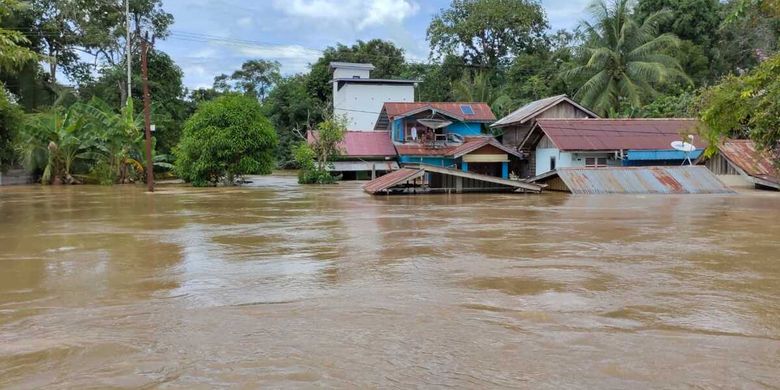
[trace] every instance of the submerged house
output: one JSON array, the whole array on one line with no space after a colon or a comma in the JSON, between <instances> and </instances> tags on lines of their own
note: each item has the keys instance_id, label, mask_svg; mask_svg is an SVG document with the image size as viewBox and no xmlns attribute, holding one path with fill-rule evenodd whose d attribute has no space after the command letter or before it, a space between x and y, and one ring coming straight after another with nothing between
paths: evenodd
<instances>
[{"instance_id":1,"label":"submerged house","mask_svg":"<svg viewBox=\"0 0 780 390\"><path fill-rule=\"evenodd\" d=\"M489 106L485 103L477 102L457 102L453 103L437 102L386 102L381 110L375 126L375 130L388 132L398 155L400 165L423 164L508 179L510 156L520 157L514 150L503 145L488 133L488 127L496 118Z\"/></svg>"},{"instance_id":2,"label":"submerged house","mask_svg":"<svg viewBox=\"0 0 780 390\"><path fill-rule=\"evenodd\" d=\"M561 118L579 119L590 118L600 118L595 113L564 95L558 95L534 101L523 106L490 125L492 128L501 132L500 140L502 144L526 155L531 151L520 149L522 142L535 125L538 119ZM520 177L529 177L534 175L535 168L531 164L532 160L517 158L511 158L510 170Z\"/></svg>"},{"instance_id":3,"label":"submerged house","mask_svg":"<svg viewBox=\"0 0 780 390\"><path fill-rule=\"evenodd\" d=\"M687 153L673 149L670 144L674 141L688 140L687 136L696 134L699 123L696 119L539 119L518 147L529 152L527 157L535 175L539 175L561 168L578 167L647 166L680 165L689 158L694 161L706 146L701 139L694 141L697 150Z\"/></svg>"},{"instance_id":4,"label":"submerged house","mask_svg":"<svg viewBox=\"0 0 780 390\"><path fill-rule=\"evenodd\" d=\"M736 186L749 185L761 189L769 189L780 190L780 170L768 154L757 149L754 143L750 140L726 139L718 148L717 152L709 157L702 156L697 160L697 164L704 165L723 181L730 185Z\"/></svg>"},{"instance_id":5,"label":"submerged house","mask_svg":"<svg viewBox=\"0 0 780 390\"><path fill-rule=\"evenodd\" d=\"M343 180L367 180L376 178L399 168L396 158L396 151L390 139L388 132L382 131L363 132L359 131L347 131L344 136L344 140L338 146L341 155L338 160L333 162L330 170L341 174ZM316 139L316 132L308 131L306 140L310 143Z\"/></svg>"}]
</instances>

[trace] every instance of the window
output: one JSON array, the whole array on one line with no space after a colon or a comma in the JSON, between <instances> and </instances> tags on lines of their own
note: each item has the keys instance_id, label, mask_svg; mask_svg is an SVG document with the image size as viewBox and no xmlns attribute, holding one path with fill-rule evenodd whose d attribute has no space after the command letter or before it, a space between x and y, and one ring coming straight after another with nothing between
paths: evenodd
<instances>
[{"instance_id":1,"label":"window","mask_svg":"<svg viewBox=\"0 0 780 390\"><path fill-rule=\"evenodd\" d=\"M551 156L550 159L550 170L555 170L556 168L556 158L555 156Z\"/></svg>"},{"instance_id":2,"label":"window","mask_svg":"<svg viewBox=\"0 0 780 390\"><path fill-rule=\"evenodd\" d=\"M585 167L595 167L593 168L602 167L607 167L607 158L605 157L588 157L586 158L585 159Z\"/></svg>"},{"instance_id":3,"label":"window","mask_svg":"<svg viewBox=\"0 0 780 390\"><path fill-rule=\"evenodd\" d=\"M472 106L470 105L460 105L460 108L463 114L468 115L474 115L474 111Z\"/></svg>"}]
</instances>

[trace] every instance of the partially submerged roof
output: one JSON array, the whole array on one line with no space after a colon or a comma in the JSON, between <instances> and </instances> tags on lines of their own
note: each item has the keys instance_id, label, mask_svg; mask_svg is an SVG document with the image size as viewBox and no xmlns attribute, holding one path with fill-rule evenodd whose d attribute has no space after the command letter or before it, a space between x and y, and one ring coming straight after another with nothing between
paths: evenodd
<instances>
[{"instance_id":1,"label":"partially submerged roof","mask_svg":"<svg viewBox=\"0 0 780 390\"><path fill-rule=\"evenodd\" d=\"M371 194L375 194L386 190L397 185L413 180L422 176L426 172L421 169L402 168L375 179L367 183L363 186L363 190Z\"/></svg>"},{"instance_id":2,"label":"partially submerged roof","mask_svg":"<svg viewBox=\"0 0 780 390\"><path fill-rule=\"evenodd\" d=\"M458 178L469 179L474 181L494 184L504 189L508 189L513 191L534 192L541 192L542 186L537 184L501 178L469 172L424 164L417 166L409 166L387 174L369 182L363 186L363 190L371 194L376 194L382 192L386 192L396 187L423 176L425 173L430 173Z\"/></svg>"},{"instance_id":3,"label":"partially submerged roof","mask_svg":"<svg viewBox=\"0 0 780 390\"><path fill-rule=\"evenodd\" d=\"M521 148L532 148L545 134L556 148L565 151L602 151L625 150L657 150L672 149L671 142L681 140L688 134L697 134L699 123L696 119L676 118L672 119L538 119L536 124L521 144ZM697 149L702 149L707 146L705 141L697 137L693 142Z\"/></svg>"},{"instance_id":4,"label":"partially submerged roof","mask_svg":"<svg viewBox=\"0 0 780 390\"><path fill-rule=\"evenodd\" d=\"M733 165L747 175L763 181L758 183L764 185L780 189L780 171L768 154L757 149L754 142L750 140L744 140L728 139L723 142L719 149L720 153Z\"/></svg>"},{"instance_id":5,"label":"partially submerged roof","mask_svg":"<svg viewBox=\"0 0 780 390\"><path fill-rule=\"evenodd\" d=\"M382 111L386 113L387 117L391 120L413 115L430 110L435 111L460 121L481 122L494 122L496 118L488 104L481 102L385 102Z\"/></svg>"},{"instance_id":6,"label":"partially submerged roof","mask_svg":"<svg viewBox=\"0 0 780 390\"><path fill-rule=\"evenodd\" d=\"M346 131L344 140L339 147L344 157L392 157L396 155L396 151L389 134L387 131ZM307 139L309 143L313 142L316 136L316 132L307 132Z\"/></svg>"},{"instance_id":7,"label":"partially submerged roof","mask_svg":"<svg viewBox=\"0 0 780 390\"><path fill-rule=\"evenodd\" d=\"M550 183L552 188L556 188L554 181L559 178L570 192L576 194L716 194L733 193L704 166L679 166L675 167L661 166L646 167L564 168L548 172L530 180L539 183Z\"/></svg>"},{"instance_id":8,"label":"partially submerged roof","mask_svg":"<svg viewBox=\"0 0 780 390\"><path fill-rule=\"evenodd\" d=\"M543 112L563 102L570 104L593 118L600 117L588 109L572 100L565 95L557 95L528 103L492 124L491 127L500 127L517 124L521 124L525 123L539 115Z\"/></svg>"}]
</instances>

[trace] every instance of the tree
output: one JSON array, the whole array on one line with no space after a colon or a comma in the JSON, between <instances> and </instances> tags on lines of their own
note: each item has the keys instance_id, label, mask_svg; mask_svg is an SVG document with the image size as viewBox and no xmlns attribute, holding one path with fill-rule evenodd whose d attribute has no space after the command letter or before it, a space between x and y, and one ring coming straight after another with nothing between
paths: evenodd
<instances>
[{"instance_id":1,"label":"tree","mask_svg":"<svg viewBox=\"0 0 780 390\"><path fill-rule=\"evenodd\" d=\"M496 115L500 117L508 114L513 109L511 99L496 88L492 87L488 78L487 73L481 72L473 76L466 74L463 78L452 85L453 95L456 101L467 102L484 102L488 104Z\"/></svg>"},{"instance_id":2,"label":"tree","mask_svg":"<svg viewBox=\"0 0 780 390\"><path fill-rule=\"evenodd\" d=\"M697 105L702 122L706 125L706 134L713 148L725 137L750 138L762 149L769 151L780 161L780 54L776 54L743 76L728 76L720 83L704 91L698 100Z\"/></svg>"},{"instance_id":3,"label":"tree","mask_svg":"<svg viewBox=\"0 0 780 390\"><path fill-rule=\"evenodd\" d=\"M427 36L431 49L431 57L438 58L450 54L461 54L466 63L473 65L494 68L503 60L521 53L534 51L544 40L544 32L548 27L544 11L538 2L529 0L453 0L448 9L443 9L432 21L427 30Z\"/></svg>"},{"instance_id":4,"label":"tree","mask_svg":"<svg viewBox=\"0 0 780 390\"><path fill-rule=\"evenodd\" d=\"M780 3L776 0L733 0L725 3L723 12L727 15L718 32L718 40L715 59L720 74L743 73L754 67L777 51L780 47Z\"/></svg>"},{"instance_id":5,"label":"tree","mask_svg":"<svg viewBox=\"0 0 780 390\"><path fill-rule=\"evenodd\" d=\"M151 50L148 55L149 88L152 99L153 122L157 129L155 136L158 142L155 146L160 154L168 154L179 141L181 130L181 124L188 118L192 111L189 104L184 100L185 94L185 89L183 85L183 72L166 53L158 50ZM114 107L120 107L124 106L123 95L117 86L126 83L126 69L123 63L117 66L107 67L102 70L99 78L92 82L83 84L79 89L81 97L86 100L96 97ZM141 73L140 58L136 55L133 61L133 76L132 93L134 107L142 107L143 86Z\"/></svg>"},{"instance_id":6,"label":"tree","mask_svg":"<svg viewBox=\"0 0 780 390\"><path fill-rule=\"evenodd\" d=\"M17 129L21 126L22 120L22 111L17 104L13 102L9 93L0 84L0 172L3 172L15 163L17 155L14 146L15 139L17 135Z\"/></svg>"},{"instance_id":7,"label":"tree","mask_svg":"<svg viewBox=\"0 0 780 390\"><path fill-rule=\"evenodd\" d=\"M316 127L316 131L312 133L313 138L313 142L300 144L294 148L293 153L300 168L299 175L299 182L303 184L327 184L332 183L336 180L328 171L332 164L332 160L341 154L340 145L343 142L346 131L347 118L331 118L319 123Z\"/></svg>"},{"instance_id":8,"label":"tree","mask_svg":"<svg viewBox=\"0 0 780 390\"><path fill-rule=\"evenodd\" d=\"M266 115L277 130L279 137L279 145L277 149L277 160L280 167L293 167L295 160L291 153L292 147L300 141L303 133L308 129L312 128L314 124L321 120L326 110L323 103L317 99L313 95L307 88L308 76L304 74L299 74L282 79L273 89L263 104L263 109Z\"/></svg>"},{"instance_id":9,"label":"tree","mask_svg":"<svg viewBox=\"0 0 780 390\"><path fill-rule=\"evenodd\" d=\"M604 116L619 112L624 101L631 107L640 107L649 99L658 95L658 87L676 80L689 80L675 58L663 52L668 49L679 46L681 41L673 34L669 33L658 34L658 24L672 16L669 11L660 11L648 16L641 25L631 17L630 0L615 0L609 4L602 1L591 4L590 10L594 18L594 24L583 22L581 27L585 32L587 40L583 48L583 64L563 73L563 78L580 83L574 98L598 114Z\"/></svg>"},{"instance_id":10,"label":"tree","mask_svg":"<svg viewBox=\"0 0 780 390\"><path fill-rule=\"evenodd\" d=\"M243 63L241 69L237 70L229 77L225 74L215 77L214 85L214 89L220 92L240 91L245 94L253 96L262 102L264 101L272 89L281 79L280 69L281 65L278 61L261 60L250 60Z\"/></svg>"},{"instance_id":11,"label":"tree","mask_svg":"<svg viewBox=\"0 0 780 390\"><path fill-rule=\"evenodd\" d=\"M274 153L277 142L277 137L272 125L262 113L261 106L255 98L236 94L228 94L212 101L203 103L199 106L194 115L185 122L181 139L174 152L176 158L175 169L181 178L197 186L215 185L221 183L233 185L237 176L244 174L269 174L275 165Z\"/></svg>"},{"instance_id":12,"label":"tree","mask_svg":"<svg viewBox=\"0 0 780 390\"><path fill-rule=\"evenodd\" d=\"M329 47L324 50L322 55L311 67L308 83L308 87L320 101L327 101L331 98L332 90L330 84L332 77L330 69L330 63L335 61L363 63L371 63L376 67L371 73L372 78L394 78L400 76L404 70L405 59L403 49L397 47L391 42L378 39L373 39L368 41L358 41L350 47L339 43L334 47Z\"/></svg>"},{"instance_id":13,"label":"tree","mask_svg":"<svg viewBox=\"0 0 780 390\"><path fill-rule=\"evenodd\" d=\"M39 59L36 53L24 46L30 42L21 32L0 28L0 70L7 71L20 69L25 63ZM0 22L13 10L17 10L21 7L20 3L15 0L0 0Z\"/></svg>"},{"instance_id":14,"label":"tree","mask_svg":"<svg viewBox=\"0 0 780 390\"><path fill-rule=\"evenodd\" d=\"M79 83L89 80L93 70L99 66L116 66L125 60L127 48L125 10L122 0L31 0L29 12L33 14L35 22L31 27L30 35L40 38L39 50L48 57L50 82L55 82L60 65L68 77ZM162 0L129 0L132 33L130 45L136 54L139 50L139 44L142 32L149 32L159 39L167 36L169 27L173 22L173 16L162 9ZM119 84L118 88L122 89L126 87Z\"/></svg>"}]
</instances>

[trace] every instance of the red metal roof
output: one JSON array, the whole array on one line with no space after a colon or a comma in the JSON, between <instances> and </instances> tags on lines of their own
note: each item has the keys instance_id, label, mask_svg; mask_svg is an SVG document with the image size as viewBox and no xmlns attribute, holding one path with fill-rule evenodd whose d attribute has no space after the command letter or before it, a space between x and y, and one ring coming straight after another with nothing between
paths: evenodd
<instances>
[{"instance_id":1,"label":"red metal roof","mask_svg":"<svg viewBox=\"0 0 780 390\"><path fill-rule=\"evenodd\" d=\"M395 156L396 152L391 139L389 132L385 131L346 131L344 140L340 145L342 156L349 157L380 157ZM307 132L307 139L309 143L313 142L316 136L316 132Z\"/></svg>"},{"instance_id":2,"label":"red metal roof","mask_svg":"<svg viewBox=\"0 0 780 390\"><path fill-rule=\"evenodd\" d=\"M511 148L505 146L492 137L470 137L461 145L450 153L456 158L457 158L475 151L487 145L493 146L507 153L518 157L522 157L518 152Z\"/></svg>"},{"instance_id":3,"label":"red metal roof","mask_svg":"<svg viewBox=\"0 0 780 390\"><path fill-rule=\"evenodd\" d=\"M428 146L417 144L396 144L395 147L399 155L429 156L448 156L452 154L452 151L456 149L456 146L437 147L435 148Z\"/></svg>"},{"instance_id":4,"label":"red metal roof","mask_svg":"<svg viewBox=\"0 0 780 390\"><path fill-rule=\"evenodd\" d=\"M375 179L367 183L363 186L363 190L371 194L375 194L407 181L414 179L422 175L424 171L420 169L416 169L402 168Z\"/></svg>"},{"instance_id":5,"label":"red metal roof","mask_svg":"<svg viewBox=\"0 0 780 390\"><path fill-rule=\"evenodd\" d=\"M768 181L780 184L780 172L768 155L756 149L755 144L750 140L746 140L726 139L719 149L723 156L747 174Z\"/></svg>"},{"instance_id":6,"label":"red metal roof","mask_svg":"<svg viewBox=\"0 0 780 390\"><path fill-rule=\"evenodd\" d=\"M662 150L671 149L670 142L681 140L688 134L696 134L699 123L696 119L537 119L537 128L544 132L556 147L562 150ZM698 137L694 141L694 145L700 149L706 147L706 141Z\"/></svg>"},{"instance_id":7,"label":"red metal roof","mask_svg":"<svg viewBox=\"0 0 780 390\"><path fill-rule=\"evenodd\" d=\"M467 121L474 121L491 122L496 120L495 115L487 104L482 102L386 102L383 109L386 110L388 116L391 120L405 115L412 112L423 109L430 108L458 118L462 118ZM471 105L474 114L465 114L461 109L461 105Z\"/></svg>"}]
</instances>

